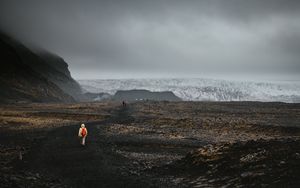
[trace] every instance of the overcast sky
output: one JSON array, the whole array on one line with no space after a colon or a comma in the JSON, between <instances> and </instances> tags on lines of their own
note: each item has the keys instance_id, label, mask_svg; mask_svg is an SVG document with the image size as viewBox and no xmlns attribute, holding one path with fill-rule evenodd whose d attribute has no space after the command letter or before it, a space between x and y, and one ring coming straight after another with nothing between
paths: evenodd
<instances>
[{"instance_id":1,"label":"overcast sky","mask_svg":"<svg viewBox=\"0 0 300 188\"><path fill-rule=\"evenodd\" d=\"M223 77L251 79L255 78L278 79L300 79L300 0L199 0L195 1L181 0L142 0L98 1L82 0L75 1L11 0L0 0L0 28L22 40L26 44L30 43L39 46L62 56L68 63L73 76L77 79L106 78L161 77Z\"/></svg>"}]
</instances>

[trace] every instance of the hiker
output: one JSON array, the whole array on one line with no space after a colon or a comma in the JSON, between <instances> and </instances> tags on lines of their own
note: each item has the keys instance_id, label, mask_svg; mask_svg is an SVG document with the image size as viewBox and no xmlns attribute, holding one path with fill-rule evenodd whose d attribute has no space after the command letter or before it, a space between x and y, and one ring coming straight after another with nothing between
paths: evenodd
<instances>
[{"instance_id":1,"label":"hiker","mask_svg":"<svg viewBox=\"0 0 300 188\"><path fill-rule=\"evenodd\" d=\"M123 107L126 107L126 102L124 100L122 103Z\"/></svg>"},{"instance_id":2,"label":"hiker","mask_svg":"<svg viewBox=\"0 0 300 188\"><path fill-rule=\"evenodd\" d=\"M80 127L78 135L81 139L81 145L84 146L85 144L85 140L88 133L87 129L84 124L81 124L81 127Z\"/></svg>"}]
</instances>

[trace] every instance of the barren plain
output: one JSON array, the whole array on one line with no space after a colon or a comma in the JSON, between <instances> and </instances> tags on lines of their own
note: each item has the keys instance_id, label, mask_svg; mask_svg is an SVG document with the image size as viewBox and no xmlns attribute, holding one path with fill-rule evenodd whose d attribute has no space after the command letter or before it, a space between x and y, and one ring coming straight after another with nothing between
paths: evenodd
<instances>
[{"instance_id":1,"label":"barren plain","mask_svg":"<svg viewBox=\"0 0 300 188\"><path fill-rule=\"evenodd\" d=\"M112 102L60 104L27 104L1 105L0 122L0 179L2 187L177 187L297 187L300 183L299 179L300 171L300 104L249 102L162 102L145 101L128 104L125 108L118 103ZM81 147L77 136L77 132L81 123L85 123L89 131L86 147Z\"/></svg>"}]
</instances>

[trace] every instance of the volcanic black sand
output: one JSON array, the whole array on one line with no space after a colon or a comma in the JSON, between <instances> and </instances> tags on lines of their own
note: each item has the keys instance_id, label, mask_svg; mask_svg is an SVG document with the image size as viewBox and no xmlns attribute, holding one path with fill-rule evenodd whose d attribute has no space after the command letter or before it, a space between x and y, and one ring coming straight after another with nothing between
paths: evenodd
<instances>
[{"instance_id":1,"label":"volcanic black sand","mask_svg":"<svg viewBox=\"0 0 300 188\"><path fill-rule=\"evenodd\" d=\"M101 135L101 129L106 126L112 123L123 122L128 122L133 120L128 114L128 108L122 108L116 111L109 120L105 121L90 123L86 124L89 134L87 138L87 145L84 147L79 144L79 138L77 137L78 129L78 125L62 127L50 132L42 142L34 144L36 145L27 156L26 156L22 165L18 166L21 170L29 170L35 172L42 172L42 174L47 174L58 180L62 184L58 186L64 185L76 187L150 187L155 185L155 182L148 181L146 177L140 178L135 175L127 173L131 165L131 161L119 155L112 151L113 145L104 135Z\"/></svg>"},{"instance_id":2,"label":"volcanic black sand","mask_svg":"<svg viewBox=\"0 0 300 188\"><path fill-rule=\"evenodd\" d=\"M232 117L225 130L222 122L228 115L218 115L212 124L210 119L201 120L201 129L195 128L196 118L191 124L190 117L174 116L172 110L177 111L181 109L186 110L185 104L194 111L198 110L190 104L182 103L138 103L122 107L118 106L112 109L109 116L101 121L85 123L89 132L86 147L81 146L77 135L80 123L39 132L25 132L21 134L7 131L1 139L2 145L13 139L15 144L30 139L30 149L23 155L15 158L10 164L10 168L4 166L1 170L1 180L3 187L233 187L295 187L299 186L300 153L299 128L297 128L299 117L299 105L271 104L261 105L261 103L253 104L261 117L267 114L260 111L260 109L276 109L277 105L287 110L287 114L276 116L281 113L273 111L268 114L268 122L284 122L282 118L286 118L293 126L289 127L266 125L255 116L255 120L260 126L254 125L251 119L240 119L244 113L242 108L236 109L242 112L235 121ZM205 117L209 117L208 113L216 104L206 104L210 109L206 108ZM234 107L240 107L245 104L236 103ZM230 106L230 104L221 104L221 106ZM150 111L154 108L161 110ZM218 107L218 111L224 110ZM172 117L175 119L165 119ZM1 158L4 164L5 160Z\"/></svg>"},{"instance_id":3,"label":"volcanic black sand","mask_svg":"<svg viewBox=\"0 0 300 188\"><path fill-rule=\"evenodd\" d=\"M36 141L30 152L26 155L22 161L16 163L16 169L20 171L27 171L34 172L31 178L26 177L32 182L24 182L34 186L49 186L94 187L148 187L171 186L171 183L160 181L159 177L150 179L146 176L138 176L135 172L129 170L136 168L132 161L116 153L113 149L115 145L107 136L102 134L102 129L115 123L129 123L135 120L130 115L129 109L126 107L118 109L112 114L111 118L105 121L95 122L86 124L89 133L87 139L87 145L83 147L79 143L79 139L77 136L79 125L74 125L58 128L48 133L45 138ZM51 179L44 182L39 182L40 174L44 174ZM137 143L141 148L145 144L138 141ZM8 186L20 186L16 181L15 183ZM118 139L120 143L124 141ZM148 148L154 152L153 148ZM125 146L127 141L124 140ZM35 183L31 181L36 181Z\"/></svg>"},{"instance_id":4,"label":"volcanic black sand","mask_svg":"<svg viewBox=\"0 0 300 188\"><path fill-rule=\"evenodd\" d=\"M89 123L86 125L89 132L87 139L87 145L84 147L79 145L79 140L76 134L78 131L78 125L59 128L49 133L46 138L42 143L38 143L29 156L25 160L33 166L29 167L25 165L25 168L31 168L35 171L44 171L60 178L67 185L78 187L122 187L126 186L133 187L140 187L145 185L142 179L126 174L121 167L130 165L130 162L125 158L115 154L111 149L113 145L103 136L101 136L101 126L105 126L108 123L123 121L129 118L126 115L126 109L121 109L116 112L116 116L107 121L93 123Z\"/></svg>"}]
</instances>

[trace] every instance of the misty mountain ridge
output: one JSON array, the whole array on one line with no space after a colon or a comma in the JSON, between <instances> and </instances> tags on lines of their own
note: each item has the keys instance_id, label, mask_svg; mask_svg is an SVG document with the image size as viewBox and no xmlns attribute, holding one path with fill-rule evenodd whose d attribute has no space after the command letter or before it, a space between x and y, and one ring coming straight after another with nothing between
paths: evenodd
<instances>
[{"instance_id":1,"label":"misty mountain ridge","mask_svg":"<svg viewBox=\"0 0 300 188\"><path fill-rule=\"evenodd\" d=\"M186 101L242 101L281 102L296 103L300 102L300 82L269 82L237 81L222 80L198 78L171 78L169 79L118 79L78 80L78 81L84 90L95 93L107 93L113 95L119 90L145 89L151 91L171 91L180 98Z\"/></svg>"},{"instance_id":2,"label":"misty mountain ridge","mask_svg":"<svg viewBox=\"0 0 300 188\"><path fill-rule=\"evenodd\" d=\"M82 98L80 85L72 78L68 68L68 64L60 57L49 52L45 51L35 52L25 46L20 42L9 36L1 32L0 33L0 55L1 63L0 86L1 90L0 95L1 102L15 102L19 101L30 102L73 102Z\"/></svg>"},{"instance_id":3,"label":"misty mountain ridge","mask_svg":"<svg viewBox=\"0 0 300 188\"><path fill-rule=\"evenodd\" d=\"M182 99L186 101L258 101L267 102L276 101L294 103L300 102L300 82L247 82L197 78L195 79L182 79L178 78L168 79L120 79L92 80L83 80L75 81L72 77L67 64L61 57L45 50L37 49L33 50L25 46L20 42L0 32L0 54L1 64L0 87L0 97L1 101L56 102L66 102L99 100L120 99L120 93L117 91L128 90L149 90L147 91L127 91L125 99L132 100L138 99L161 100L167 100L176 101ZM167 91L171 93L164 93L164 97L158 96L161 94L154 92L163 92ZM86 94L82 94L84 90Z\"/></svg>"}]
</instances>

